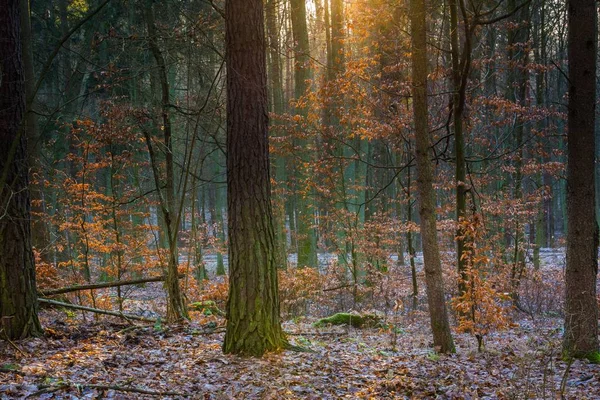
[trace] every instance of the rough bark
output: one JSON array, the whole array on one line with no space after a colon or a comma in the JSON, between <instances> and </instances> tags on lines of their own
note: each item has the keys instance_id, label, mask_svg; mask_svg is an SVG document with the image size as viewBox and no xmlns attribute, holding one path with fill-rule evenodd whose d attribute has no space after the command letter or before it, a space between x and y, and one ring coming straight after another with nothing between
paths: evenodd
<instances>
[{"instance_id":1,"label":"rough bark","mask_svg":"<svg viewBox=\"0 0 600 400\"><path fill-rule=\"evenodd\" d=\"M417 185L420 209L420 223L424 261L425 277L431 325L436 349L443 353L455 351L446 308L440 256L437 238L435 207L435 193L433 187L432 167L429 158L429 150L430 146L428 122L427 79L426 33L426 17L424 0L410 0L410 7L412 44L413 109L416 139Z\"/></svg>"},{"instance_id":2,"label":"rough bark","mask_svg":"<svg viewBox=\"0 0 600 400\"><path fill-rule=\"evenodd\" d=\"M25 112L25 97L24 76L20 35L20 18L19 1L9 0L2 3L0 7L0 141L0 226L0 334L14 340L42 333L37 314L38 309L35 279L35 269L31 242L30 219L30 200L28 188L28 167L26 138L21 127Z\"/></svg>"},{"instance_id":3,"label":"rough bark","mask_svg":"<svg viewBox=\"0 0 600 400\"><path fill-rule=\"evenodd\" d=\"M569 77L567 192L567 217L568 221L566 283L564 353L569 356L580 357L597 356L599 348L598 335L598 308L596 294L596 284L598 268L598 228L595 212L595 134L596 66L597 42L597 23L596 2L592 0L570 0L568 4L568 43Z\"/></svg>"},{"instance_id":4,"label":"rough bark","mask_svg":"<svg viewBox=\"0 0 600 400\"><path fill-rule=\"evenodd\" d=\"M270 169L268 147L267 80L266 74L263 0L227 0L226 5L227 120L227 162L229 269L230 288L227 306L227 329L223 346L224 353L260 356L266 352L282 349L286 342L280 323L276 257L276 248L271 201Z\"/></svg>"}]
</instances>

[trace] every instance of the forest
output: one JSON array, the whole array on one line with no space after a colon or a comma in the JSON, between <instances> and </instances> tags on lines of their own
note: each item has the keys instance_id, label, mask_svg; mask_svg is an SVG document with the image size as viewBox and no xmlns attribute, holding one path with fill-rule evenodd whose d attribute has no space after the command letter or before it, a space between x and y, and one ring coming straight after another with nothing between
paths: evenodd
<instances>
[{"instance_id":1,"label":"forest","mask_svg":"<svg viewBox=\"0 0 600 400\"><path fill-rule=\"evenodd\" d=\"M600 2L589 0L0 0L0 399L364 399L600 399L600 373L598 257L600 208L598 23Z\"/></svg>"}]
</instances>

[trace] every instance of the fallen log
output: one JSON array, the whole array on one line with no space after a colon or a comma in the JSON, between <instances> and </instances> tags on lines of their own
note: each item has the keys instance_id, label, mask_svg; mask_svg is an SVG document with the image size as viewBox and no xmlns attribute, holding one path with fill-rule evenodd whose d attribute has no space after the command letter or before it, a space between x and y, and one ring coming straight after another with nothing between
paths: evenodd
<instances>
[{"instance_id":1,"label":"fallen log","mask_svg":"<svg viewBox=\"0 0 600 400\"><path fill-rule=\"evenodd\" d=\"M91 312L101 314L119 317L128 320L134 320L153 323L156 322L156 319L150 318L113 311L99 309L78 305L66 303L44 298L37 298L40 303L48 304L60 307L68 308Z\"/></svg>"},{"instance_id":2,"label":"fallen log","mask_svg":"<svg viewBox=\"0 0 600 400\"><path fill-rule=\"evenodd\" d=\"M166 277L164 276L160 276L156 277L144 278L130 280L99 283L83 285L78 285L55 289L38 289L38 295L44 297L56 295L78 291L94 289L100 289L105 288L140 284L144 283L165 281ZM186 275L180 274L178 279L182 279Z\"/></svg>"}]
</instances>

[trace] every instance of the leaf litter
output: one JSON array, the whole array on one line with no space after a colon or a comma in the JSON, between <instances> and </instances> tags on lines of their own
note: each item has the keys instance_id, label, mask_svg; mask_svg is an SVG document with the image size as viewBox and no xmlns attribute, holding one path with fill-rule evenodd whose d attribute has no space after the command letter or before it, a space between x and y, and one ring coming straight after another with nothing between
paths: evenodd
<instances>
[{"instance_id":1,"label":"leaf litter","mask_svg":"<svg viewBox=\"0 0 600 400\"><path fill-rule=\"evenodd\" d=\"M66 318L61 311L45 310L40 313L47 331L44 337L14 342L20 351L6 342L0 342L0 398L79 399L144 399L148 398L239 399L493 399L600 399L600 366L583 361L567 362L560 358L561 318L522 318L514 329L488 335L485 352L478 352L475 339L467 334L456 334L457 354L437 355L432 347L426 313L418 312L403 319L401 333L394 337L389 330L373 328L330 327L314 328L308 319L298 322L285 322L284 327L292 343L308 348L311 352L286 351L267 355L261 359L223 355L221 349L224 321L221 317L211 316L212 324L195 321L185 325L160 327L122 324L108 316L92 323Z\"/></svg>"}]
</instances>

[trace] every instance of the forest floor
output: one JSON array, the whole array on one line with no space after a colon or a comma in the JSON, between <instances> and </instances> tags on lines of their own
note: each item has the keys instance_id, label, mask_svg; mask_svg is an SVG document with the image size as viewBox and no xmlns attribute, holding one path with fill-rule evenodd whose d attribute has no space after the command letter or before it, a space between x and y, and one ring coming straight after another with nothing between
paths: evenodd
<instances>
[{"instance_id":1,"label":"forest floor","mask_svg":"<svg viewBox=\"0 0 600 400\"><path fill-rule=\"evenodd\" d=\"M512 328L485 336L485 350L478 352L475 337L455 332L456 354L438 355L432 347L425 297L422 292L416 310L393 307L411 291L407 267L392 267L388 276L376 285L382 288L373 304L375 309L387 309L386 328L359 329L343 326L314 328L317 317L352 308L347 296L331 291L318 290L319 295L308 303L290 303L282 299L283 315L306 315L310 317L285 318L284 329L292 343L311 350L307 352L287 351L257 359L223 355L221 349L225 321L223 317L194 311L190 323L174 326L138 323L132 325L116 318L58 309L41 309L40 318L46 334L42 337L15 342L0 341L0 399L36 398L41 399L326 399L402 399L407 398L472 399L600 399L600 366L583 361L565 362L560 355L563 320L560 316L564 255L560 250L543 252L542 274L536 284L522 283L522 299L531 312L530 316L514 310ZM159 282L139 287L127 287L125 305L127 312L154 318L161 314L165 306L165 294ZM219 305L223 307L227 289L215 279L212 293L220 296ZM289 280L303 290L315 277L310 274ZM114 291L97 292L97 301L115 296ZM328 287L337 286L329 275L324 277ZM290 305L302 305L292 312Z\"/></svg>"},{"instance_id":2,"label":"forest floor","mask_svg":"<svg viewBox=\"0 0 600 400\"><path fill-rule=\"evenodd\" d=\"M46 330L45 336L12 343L0 341L0 398L79 399L108 398L112 399L179 398L208 399L313 399L364 398L375 399L398 398L483 399L600 399L600 366L577 360L570 365L560 358L561 320L557 318L521 319L515 328L488 336L485 350L478 353L475 338L466 334L456 334L457 354L439 355L432 351L427 314L419 311L404 318L396 334L388 330L341 327L315 328L307 318L283 324L292 342L313 350L309 352L286 351L278 354L268 354L263 359L243 358L221 354L224 319L215 316L180 326L127 325L108 317L86 322L57 310L42 310L41 318Z\"/></svg>"}]
</instances>

